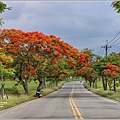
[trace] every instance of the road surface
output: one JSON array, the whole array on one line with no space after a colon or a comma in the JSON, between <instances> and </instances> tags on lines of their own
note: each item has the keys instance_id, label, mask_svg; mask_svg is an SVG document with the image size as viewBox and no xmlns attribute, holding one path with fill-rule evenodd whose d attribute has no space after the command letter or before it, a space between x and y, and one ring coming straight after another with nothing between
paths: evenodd
<instances>
[{"instance_id":1,"label":"road surface","mask_svg":"<svg viewBox=\"0 0 120 120\"><path fill-rule=\"evenodd\" d=\"M0 111L0 119L6 118L17 119L120 119L120 103L113 100L107 99L94 94L91 92L86 90L83 86L79 81L75 81L67 83L63 86L63 88L58 91L48 95L48 96L24 103L8 109Z\"/></svg>"}]
</instances>

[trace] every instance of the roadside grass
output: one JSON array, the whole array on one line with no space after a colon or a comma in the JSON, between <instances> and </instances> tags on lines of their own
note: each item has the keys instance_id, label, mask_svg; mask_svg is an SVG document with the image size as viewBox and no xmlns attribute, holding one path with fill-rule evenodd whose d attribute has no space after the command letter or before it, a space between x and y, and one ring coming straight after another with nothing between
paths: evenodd
<instances>
[{"instance_id":1,"label":"roadside grass","mask_svg":"<svg viewBox=\"0 0 120 120\"><path fill-rule=\"evenodd\" d=\"M33 81L32 80L29 84L30 95L27 96L25 93L23 88L22 85L19 85L15 87L14 84L17 82L13 81L5 81L5 89L7 93L8 97L8 100L7 97L4 96L4 97L3 101L1 98L0 101L0 110L1 110L15 106L21 103L22 103L32 100L37 99L39 98L35 97L36 89L38 84ZM71 81L71 79L70 79L66 81L60 81L58 85L59 86L55 86L48 88L50 87L47 87L43 89L41 90L43 91L42 95L43 97L49 94L62 88L63 85L67 82ZM47 86L48 86L49 82L47 82ZM0 84L1 86L1 81Z\"/></svg>"},{"instance_id":2,"label":"roadside grass","mask_svg":"<svg viewBox=\"0 0 120 120\"><path fill-rule=\"evenodd\" d=\"M22 85L18 84L20 85L16 86L14 85L18 82L14 81L7 80L6 82L5 80L5 90L7 93L8 94L12 95L10 94L14 95L19 94L24 94L25 93L23 88ZM33 91L35 91L37 87L38 84L36 82L32 81L29 83L29 88L30 92Z\"/></svg>"},{"instance_id":3,"label":"roadside grass","mask_svg":"<svg viewBox=\"0 0 120 120\"><path fill-rule=\"evenodd\" d=\"M110 91L108 87L108 90L104 91L102 85L102 81L98 81L97 86L97 88L93 88L93 87L90 88L89 84L85 82L83 83L85 84L83 84L85 88L94 93L107 98L115 100L120 102L120 87L117 87L117 91L115 92L111 90Z\"/></svg>"}]
</instances>

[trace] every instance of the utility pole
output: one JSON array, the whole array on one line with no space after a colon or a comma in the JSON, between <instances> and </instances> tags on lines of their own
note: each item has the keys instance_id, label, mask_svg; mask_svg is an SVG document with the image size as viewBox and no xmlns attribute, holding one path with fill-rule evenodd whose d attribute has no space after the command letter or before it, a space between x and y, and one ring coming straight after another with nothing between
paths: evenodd
<instances>
[{"instance_id":1,"label":"utility pole","mask_svg":"<svg viewBox=\"0 0 120 120\"><path fill-rule=\"evenodd\" d=\"M103 46L100 47L105 48L105 54L107 60L108 51L108 48L111 48L113 46L108 46L108 40L106 40L106 44L107 45Z\"/></svg>"}]
</instances>

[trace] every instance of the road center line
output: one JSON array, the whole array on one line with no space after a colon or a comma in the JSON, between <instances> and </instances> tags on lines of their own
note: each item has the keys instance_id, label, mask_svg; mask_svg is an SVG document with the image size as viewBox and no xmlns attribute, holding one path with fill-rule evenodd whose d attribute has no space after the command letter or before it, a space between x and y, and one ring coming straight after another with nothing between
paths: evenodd
<instances>
[{"instance_id":1,"label":"road center line","mask_svg":"<svg viewBox=\"0 0 120 120\"><path fill-rule=\"evenodd\" d=\"M74 83L72 89L72 90L69 97L70 104L74 115L75 119L78 119L79 116L80 119L84 119L83 118L75 103L74 102L73 98L72 97L74 89Z\"/></svg>"}]
</instances>

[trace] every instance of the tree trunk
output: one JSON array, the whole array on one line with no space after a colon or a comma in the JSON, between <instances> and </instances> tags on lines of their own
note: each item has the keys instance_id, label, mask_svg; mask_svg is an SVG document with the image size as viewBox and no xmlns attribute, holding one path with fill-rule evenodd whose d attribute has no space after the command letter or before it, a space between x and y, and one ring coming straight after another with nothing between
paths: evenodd
<instances>
[{"instance_id":1,"label":"tree trunk","mask_svg":"<svg viewBox=\"0 0 120 120\"><path fill-rule=\"evenodd\" d=\"M1 75L2 87L2 94L1 95L3 101L4 93L4 86L3 75L2 68L1 71Z\"/></svg>"},{"instance_id":2,"label":"tree trunk","mask_svg":"<svg viewBox=\"0 0 120 120\"><path fill-rule=\"evenodd\" d=\"M112 90L111 81L110 79L108 83L109 88L110 92Z\"/></svg>"},{"instance_id":3,"label":"tree trunk","mask_svg":"<svg viewBox=\"0 0 120 120\"><path fill-rule=\"evenodd\" d=\"M93 78L91 76L89 80L90 84L90 89L92 86ZM94 83L93 84L94 86Z\"/></svg>"},{"instance_id":4,"label":"tree trunk","mask_svg":"<svg viewBox=\"0 0 120 120\"><path fill-rule=\"evenodd\" d=\"M20 77L19 75L19 80L22 85L24 90L27 95L29 94L28 89L28 85L27 81L24 82L21 75Z\"/></svg>"},{"instance_id":5,"label":"tree trunk","mask_svg":"<svg viewBox=\"0 0 120 120\"><path fill-rule=\"evenodd\" d=\"M20 74L18 78L23 87L26 94L28 95L29 94L28 87L28 81L23 82L25 81L22 79L22 72L23 62L21 62L20 65L20 72L19 70Z\"/></svg>"},{"instance_id":6,"label":"tree trunk","mask_svg":"<svg viewBox=\"0 0 120 120\"><path fill-rule=\"evenodd\" d=\"M57 79L56 82L56 86L58 86L59 81Z\"/></svg>"},{"instance_id":7,"label":"tree trunk","mask_svg":"<svg viewBox=\"0 0 120 120\"><path fill-rule=\"evenodd\" d=\"M29 78L25 79L25 90L27 95L31 94L30 93L29 89L28 88L28 83L29 79L27 79Z\"/></svg>"},{"instance_id":8,"label":"tree trunk","mask_svg":"<svg viewBox=\"0 0 120 120\"><path fill-rule=\"evenodd\" d=\"M93 81L93 88L95 88L95 81Z\"/></svg>"},{"instance_id":9,"label":"tree trunk","mask_svg":"<svg viewBox=\"0 0 120 120\"><path fill-rule=\"evenodd\" d=\"M92 83L91 78L89 81L90 87L91 89Z\"/></svg>"},{"instance_id":10,"label":"tree trunk","mask_svg":"<svg viewBox=\"0 0 120 120\"><path fill-rule=\"evenodd\" d=\"M116 92L116 79L114 77L114 92Z\"/></svg>"},{"instance_id":11,"label":"tree trunk","mask_svg":"<svg viewBox=\"0 0 120 120\"><path fill-rule=\"evenodd\" d=\"M41 87L43 82L42 83L42 78L38 78L39 83L37 89L37 90L40 89L41 91Z\"/></svg>"},{"instance_id":12,"label":"tree trunk","mask_svg":"<svg viewBox=\"0 0 120 120\"><path fill-rule=\"evenodd\" d=\"M26 94L29 95L28 84L28 82L26 80L25 82L21 79L19 79L21 83Z\"/></svg>"},{"instance_id":13,"label":"tree trunk","mask_svg":"<svg viewBox=\"0 0 120 120\"><path fill-rule=\"evenodd\" d=\"M46 77L44 77L44 86L46 89Z\"/></svg>"},{"instance_id":14,"label":"tree trunk","mask_svg":"<svg viewBox=\"0 0 120 120\"><path fill-rule=\"evenodd\" d=\"M103 89L106 90L107 90L106 87L104 76L102 76L102 77Z\"/></svg>"},{"instance_id":15,"label":"tree trunk","mask_svg":"<svg viewBox=\"0 0 120 120\"><path fill-rule=\"evenodd\" d=\"M107 90L107 75L105 78L105 90Z\"/></svg>"},{"instance_id":16,"label":"tree trunk","mask_svg":"<svg viewBox=\"0 0 120 120\"><path fill-rule=\"evenodd\" d=\"M95 79L95 88L97 88L97 76Z\"/></svg>"},{"instance_id":17,"label":"tree trunk","mask_svg":"<svg viewBox=\"0 0 120 120\"><path fill-rule=\"evenodd\" d=\"M3 101L4 93L4 84L2 82L2 94L1 95Z\"/></svg>"},{"instance_id":18,"label":"tree trunk","mask_svg":"<svg viewBox=\"0 0 120 120\"><path fill-rule=\"evenodd\" d=\"M85 80L86 84L88 81L86 77Z\"/></svg>"}]
</instances>

